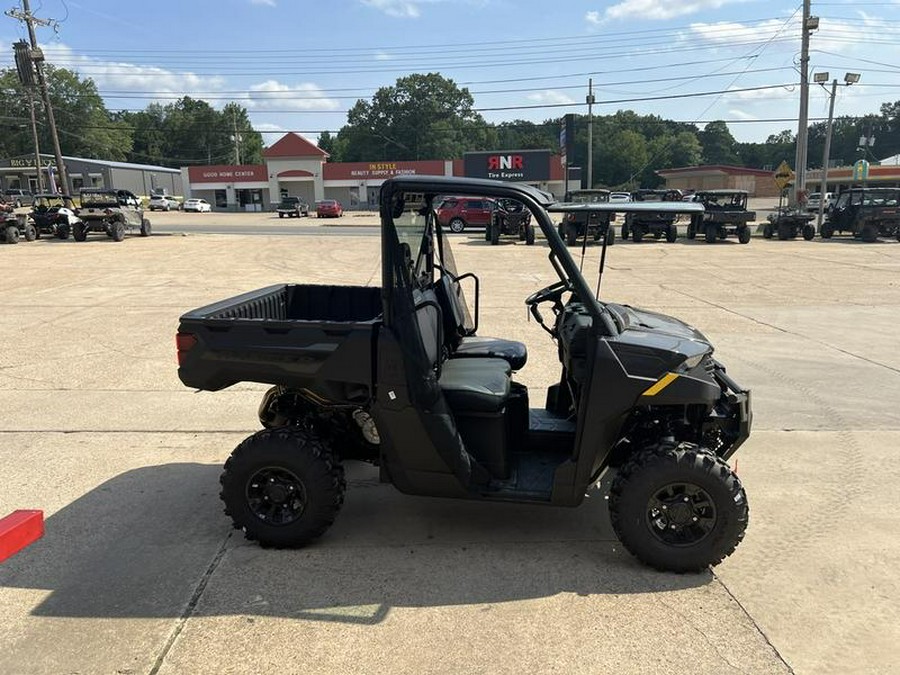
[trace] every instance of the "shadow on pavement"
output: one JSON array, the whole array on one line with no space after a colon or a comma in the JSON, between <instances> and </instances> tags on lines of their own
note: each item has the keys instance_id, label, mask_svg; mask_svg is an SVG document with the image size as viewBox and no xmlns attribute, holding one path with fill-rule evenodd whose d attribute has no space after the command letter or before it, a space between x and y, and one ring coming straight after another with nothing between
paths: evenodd
<instances>
[{"instance_id":1,"label":"shadow on pavement","mask_svg":"<svg viewBox=\"0 0 900 675\"><path fill-rule=\"evenodd\" d=\"M593 497L576 509L407 497L377 481L377 469L349 466L347 501L333 528L314 546L296 550L267 550L245 541L223 515L218 497L219 466L183 463L138 468L107 481L47 519L45 538L0 567L0 587L39 589L50 591L32 614L53 617L159 618L180 617L202 582L207 586L192 615L257 615L364 624L379 624L393 607L423 607L504 602L546 597L566 592L583 595L651 593L696 587L710 583L711 574L678 576L655 572L640 565L614 540L603 497Z\"/></svg>"}]
</instances>

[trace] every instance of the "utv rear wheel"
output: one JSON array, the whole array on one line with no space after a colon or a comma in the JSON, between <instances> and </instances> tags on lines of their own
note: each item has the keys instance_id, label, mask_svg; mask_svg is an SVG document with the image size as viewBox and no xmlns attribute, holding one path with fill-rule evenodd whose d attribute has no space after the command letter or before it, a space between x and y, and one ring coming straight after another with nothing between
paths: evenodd
<instances>
[{"instance_id":1,"label":"utv rear wheel","mask_svg":"<svg viewBox=\"0 0 900 675\"><path fill-rule=\"evenodd\" d=\"M635 243L639 243L643 240L644 232L642 225L634 225L632 229L632 239Z\"/></svg>"},{"instance_id":2,"label":"utv rear wheel","mask_svg":"<svg viewBox=\"0 0 900 675\"><path fill-rule=\"evenodd\" d=\"M533 245L535 241L535 232L533 223L528 223L524 226L525 228L525 239L526 245Z\"/></svg>"},{"instance_id":3,"label":"utv rear wheel","mask_svg":"<svg viewBox=\"0 0 900 675\"><path fill-rule=\"evenodd\" d=\"M674 243L677 239L677 227L674 223L668 226L666 233L666 240L670 243Z\"/></svg>"},{"instance_id":4,"label":"utv rear wheel","mask_svg":"<svg viewBox=\"0 0 900 675\"><path fill-rule=\"evenodd\" d=\"M615 241L615 230L612 225L608 225L606 231L606 245L610 246L614 245Z\"/></svg>"},{"instance_id":5,"label":"utv rear wheel","mask_svg":"<svg viewBox=\"0 0 900 675\"><path fill-rule=\"evenodd\" d=\"M64 224L58 226L56 233L57 238L61 240L66 240L70 235L70 227L68 224Z\"/></svg>"},{"instance_id":6,"label":"utv rear wheel","mask_svg":"<svg viewBox=\"0 0 900 675\"><path fill-rule=\"evenodd\" d=\"M35 227L29 223L25 228L24 235L25 240L29 242L33 241L37 238L36 231Z\"/></svg>"},{"instance_id":7,"label":"utv rear wheel","mask_svg":"<svg viewBox=\"0 0 900 675\"><path fill-rule=\"evenodd\" d=\"M810 224L805 224L802 229L802 235L804 240L809 241L813 239L815 235L815 227Z\"/></svg>"},{"instance_id":8,"label":"utv rear wheel","mask_svg":"<svg viewBox=\"0 0 900 675\"><path fill-rule=\"evenodd\" d=\"M86 240L87 232L87 228L85 224L80 222L73 225L72 232L74 240L78 242L82 242Z\"/></svg>"},{"instance_id":9,"label":"utv rear wheel","mask_svg":"<svg viewBox=\"0 0 900 675\"><path fill-rule=\"evenodd\" d=\"M737 476L724 461L708 450L689 443L665 444L639 452L620 469L611 486L609 500L611 521L617 536L627 550L643 562L659 570L678 572L699 572L720 562L734 551L743 538L747 526L749 510L744 490Z\"/></svg>"},{"instance_id":10,"label":"utv rear wheel","mask_svg":"<svg viewBox=\"0 0 900 675\"><path fill-rule=\"evenodd\" d=\"M751 236L751 231L748 225L743 226L739 227L737 232L738 238L740 244L746 244L750 242Z\"/></svg>"},{"instance_id":11,"label":"utv rear wheel","mask_svg":"<svg viewBox=\"0 0 900 675\"><path fill-rule=\"evenodd\" d=\"M109 236L116 242L120 242L124 240L125 236L125 228L124 224L120 221L115 221L109 225Z\"/></svg>"},{"instance_id":12,"label":"utv rear wheel","mask_svg":"<svg viewBox=\"0 0 900 675\"><path fill-rule=\"evenodd\" d=\"M494 223L487 226L490 234L490 245L496 245L499 243L500 231L500 223Z\"/></svg>"},{"instance_id":13,"label":"utv rear wheel","mask_svg":"<svg viewBox=\"0 0 900 675\"><path fill-rule=\"evenodd\" d=\"M449 223L449 227L452 233L462 233L465 229L465 222L460 218L453 218Z\"/></svg>"},{"instance_id":14,"label":"utv rear wheel","mask_svg":"<svg viewBox=\"0 0 900 675\"><path fill-rule=\"evenodd\" d=\"M714 225L707 225L705 231L705 241L710 244L715 243L718 237L718 228Z\"/></svg>"},{"instance_id":15,"label":"utv rear wheel","mask_svg":"<svg viewBox=\"0 0 900 675\"><path fill-rule=\"evenodd\" d=\"M860 234L862 241L868 243L872 243L876 241L878 234L876 228L870 225L865 225L862 230Z\"/></svg>"},{"instance_id":16,"label":"utv rear wheel","mask_svg":"<svg viewBox=\"0 0 900 675\"><path fill-rule=\"evenodd\" d=\"M566 233L566 241L567 245L572 246L576 245L578 242L578 231L576 227L572 226L568 226L565 231Z\"/></svg>"},{"instance_id":17,"label":"utv rear wheel","mask_svg":"<svg viewBox=\"0 0 900 675\"><path fill-rule=\"evenodd\" d=\"M6 228L5 233L5 240L7 244L17 244L19 240L19 232L16 226L11 225Z\"/></svg>"},{"instance_id":18,"label":"utv rear wheel","mask_svg":"<svg viewBox=\"0 0 900 675\"><path fill-rule=\"evenodd\" d=\"M296 428L279 427L258 432L239 444L226 463L220 481L222 488L220 496L225 504L225 513L232 518L234 527L243 531L248 540L257 540L262 546L291 547L302 546L321 536L331 525L343 503L346 484L342 467L328 447L314 433Z\"/></svg>"},{"instance_id":19,"label":"utv rear wheel","mask_svg":"<svg viewBox=\"0 0 900 675\"><path fill-rule=\"evenodd\" d=\"M834 229L833 226L827 224L823 224L820 231L820 236L824 239L831 239L834 233Z\"/></svg>"},{"instance_id":20,"label":"utv rear wheel","mask_svg":"<svg viewBox=\"0 0 900 675\"><path fill-rule=\"evenodd\" d=\"M150 236L152 232L152 228L149 219L145 218L142 221L140 231L140 236L145 237Z\"/></svg>"},{"instance_id":21,"label":"utv rear wheel","mask_svg":"<svg viewBox=\"0 0 900 675\"><path fill-rule=\"evenodd\" d=\"M774 233L773 230L773 226L770 222L764 225L763 234L764 239L771 239Z\"/></svg>"}]
</instances>

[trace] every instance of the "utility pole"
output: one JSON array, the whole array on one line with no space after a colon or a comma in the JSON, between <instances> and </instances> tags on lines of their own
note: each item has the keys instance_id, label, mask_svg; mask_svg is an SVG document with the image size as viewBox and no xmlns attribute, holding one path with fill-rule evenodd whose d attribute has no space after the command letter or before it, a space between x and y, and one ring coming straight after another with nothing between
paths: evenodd
<instances>
[{"instance_id":1,"label":"utility pole","mask_svg":"<svg viewBox=\"0 0 900 675\"><path fill-rule=\"evenodd\" d=\"M67 172L62 157L56 125L47 85L42 66L44 59L43 53L38 46L34 25L49 26L56 24L53 20L35 18L31 13L29 0L22 0L23 10L11 9L4 13L9 16L25 23L28 29L37 83L41 93L54 147L55 158L61 185L61 194L68 194L70 189Z\"/></svg>"},{"instance_id":2,"label":"utility pole","mask_svg":"<svg viewBox=\"0 0 900 675\"><path fill-rule=\"evenodd\" d=\"M592 111L592 107L595 101L592 89L592 77L589 81L589 90L586 98L586 102L588 106L588 140L587 163L587 189L593 189L593 184L592 171L593 167L592 144L592 132L593 128Z\"/></svg>"},{"instance_id":3,"label":"utility pole","mask_svg":"<svg viewBox=\"0 0 900 675\"><path fill-rule=\"evenodd\" d=\"M827 176L830 160L830 151L832 138L833 118L838 81L835 77L832 82L830 94L829 111L826 127L825 146L824 144L822 176L820 183L820 197L817 222L817 230L821 232L825 206L827 187ZM860 80L860 74L847 72L844 77L846 87L856 83ZM824 88L828 78L828 72L824 73L817 73L813 79Z\"/></svg>"},{"instance_id":4,"label":"utility pole","mask_svg":"<svg viewBox=\"0 0 900 675\"><path fill-rule=\"evenodd\" d=\"M807 167L808 128L809 77L809 51L810 33L818 28L819 18L811 16L811 0L804 0L803 7L800 71L800 107L795 161L796 167L795 171L796 175L791 201L793 206L799 206L799 199L801 192L805 190Z\"/></svg>"},{"instance_id":5,"label":"utility pole","mask_svg":"<svg viewBox=\"0 0 900 675\"><path fill-rule=\"evenodd\" d=\"M35 104L34 97L30 89L26 89L29 102L30 116L35 157L36 183L37 193L43 193L43 183L41 171L42 170L40 153L39 140L35 112Z\"/></svg>"},{"instance_id":6,"label":"utility pole","mask_svg":"<svg viewBox=\"0 0 900 675\"><path fill-rule=\"evenodd\" d=\"M241 153L240 149L241 137L238 131L236 113L236 112L233 108L232 112L233 124L233 136L235 144L235 155L236 165L241 165Z\"/></svg>"}]
</instances>

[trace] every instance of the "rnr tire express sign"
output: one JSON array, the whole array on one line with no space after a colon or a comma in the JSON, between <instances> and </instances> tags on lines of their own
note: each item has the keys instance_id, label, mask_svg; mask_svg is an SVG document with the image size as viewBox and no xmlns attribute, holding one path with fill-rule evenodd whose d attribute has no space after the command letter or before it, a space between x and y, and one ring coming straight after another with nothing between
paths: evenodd
<instances>
[{"instance_id":1,"label":"rnr tire express sign","mask_svg":"<svg viewBox=\"0 0 900 675\"><path fill-rule=\"evenodd\" d=\"M496 180L534 182L548 181L550 177L550 150L522 150L514 151L471 152L464 154L464 172L466 177L475 178L487 178Z\"/></svg>"}]
</instances>

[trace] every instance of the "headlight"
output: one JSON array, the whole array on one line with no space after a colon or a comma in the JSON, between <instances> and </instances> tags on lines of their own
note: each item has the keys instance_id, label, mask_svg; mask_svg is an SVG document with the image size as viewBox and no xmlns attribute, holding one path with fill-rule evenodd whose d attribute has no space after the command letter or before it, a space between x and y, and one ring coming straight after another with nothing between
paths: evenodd
<instances>
[{"instance_id":1,"label":"headlight","mask_svg":"<svg viewBox=\"0 0 900 675\"><path fill-rule=\"evenodd\" d=\"M683 362L679 368L679 371L684 372L691 370L699 365L703 359L706 354L700 354L688 358Z\"/></svg>"}]
</instances>

